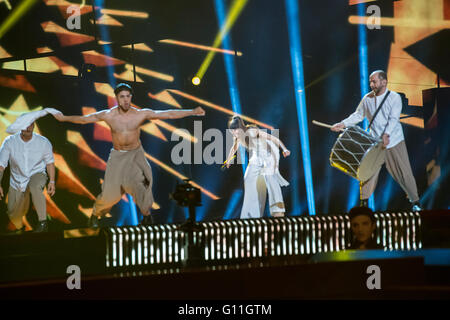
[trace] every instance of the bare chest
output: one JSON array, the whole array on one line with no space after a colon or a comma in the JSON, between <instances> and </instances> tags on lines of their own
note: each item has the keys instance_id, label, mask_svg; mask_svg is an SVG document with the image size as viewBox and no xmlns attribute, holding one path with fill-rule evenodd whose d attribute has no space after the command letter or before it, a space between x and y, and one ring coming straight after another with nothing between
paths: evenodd
<instances>
[{"instance_id":1,"label":"bare chest","mask_svg":"<svg viewBox=\"0 0 450 320\"><path fill-rule=\"evenodd\" d=\"M141 125L142 119L136 115L117 115L110 117L107 121L112 130L116 132L125 132L134 131L138 130L139 126Z\"/></svg>"}]
</instances>

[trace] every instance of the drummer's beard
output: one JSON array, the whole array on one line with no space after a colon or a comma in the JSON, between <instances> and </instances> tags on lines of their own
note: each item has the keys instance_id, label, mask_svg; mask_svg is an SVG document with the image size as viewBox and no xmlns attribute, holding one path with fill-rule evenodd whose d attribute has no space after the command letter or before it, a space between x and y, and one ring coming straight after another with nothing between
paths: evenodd
<instances>
[{"instance_id":1,"label":"drummer's beard","mask_svg":"<svg viewBox=\"0 0 450 320\"><path fill-rule=\"evenodd\" d=\"M372 91L374 94L374 95L378 95L379 91L380 91L379 88L375 87L374 88L373 86Z\"/></svg>"},{"instance_id":2,"label":"drummer's beard","mask_svg":"<svg viewBox=\"0 0 450 320\"><path fill-rule=\"evenodd\" d=\"M380 86L378 87L373 87L372 90L375 95L379 95L381 91L382 92L384 90L385 86Z\"/></svg>"}]
</instances>

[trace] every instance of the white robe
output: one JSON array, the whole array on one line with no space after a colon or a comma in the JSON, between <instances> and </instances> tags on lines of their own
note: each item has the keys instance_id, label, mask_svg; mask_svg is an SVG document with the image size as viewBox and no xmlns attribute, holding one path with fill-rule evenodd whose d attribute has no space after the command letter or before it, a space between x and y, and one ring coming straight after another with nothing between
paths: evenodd
<instances>
[{"instance_id":1,"label":"white robe","mask_svg":"<svg viewBox=\"0 0 450 320\"><path fill-rule=\"evenodd\" d=\"M272 216L275 213L285 213L285 208L281 190L281 186L287 186L290 184L279 174L279 160L280 154L279 149L272 141L255 137L258 131L254 129L249 129L248 132L251 138L248 149L249 151L249 163L244 176L244 200L240 218L258 218L263 217L266 201L267 192L269 196L269 209Z\"/></svg>"}]
</instances>

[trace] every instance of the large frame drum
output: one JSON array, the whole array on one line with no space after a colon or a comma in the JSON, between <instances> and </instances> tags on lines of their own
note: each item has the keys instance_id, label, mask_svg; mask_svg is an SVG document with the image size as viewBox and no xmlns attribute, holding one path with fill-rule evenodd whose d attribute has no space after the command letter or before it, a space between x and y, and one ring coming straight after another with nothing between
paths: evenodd
<instances>
[{"instance_id":1,"label":"large frame drum","mask_svg":"<svg viewBox=\"0 0 450 320\"><path fill-rule=\"evenodd\" d=\"M341 171L362 182L364 182L371 178L383 164L385 160L385 149L382 142L379 138L375 138L358 126L352 126L347 128L340 134L331 151L330 158L330 164Z\"/></svg>"}]
</instances>

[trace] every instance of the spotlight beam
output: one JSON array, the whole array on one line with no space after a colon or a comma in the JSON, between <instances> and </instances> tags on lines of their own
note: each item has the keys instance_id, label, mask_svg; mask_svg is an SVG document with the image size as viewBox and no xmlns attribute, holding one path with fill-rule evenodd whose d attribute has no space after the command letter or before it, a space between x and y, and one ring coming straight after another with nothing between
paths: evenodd
<instances>
[{"instance_id":1,"label":"spotlight beam","mask_svg":"<svg viewBox=\"0 0 450 320\"><path fill-rule=\"evenodd\" d=\"M242 11L248 0L235 0L232 5L227 17L225 23L217 35L214 41L213 46L215 49L219 46L222 41L224 37L229 31ZM196 76L202 79L212 61L214 57L216 52L210 51L205 58L196 74Z\"/></svg>"},{"instance_id":2,"label":"spotlight beam","mask_svg":"<svg viewBox=\"0 0 450 320\"><path fill-rule=\"evenodd\" d=\"M224 107L217 105L205 100L196 97L181 91L173 89L169 89L167 90L183 97L194 101L203 105L214 109L221 112L231 115L239 115L243 120L256 124L261 127L263 127L272 130L274 129L274 127L259 121L247 116L235 113L235 112Z\"/></svg>"},{"instance_id":3,"label":"spotlight beam","mask_svg":"<svg viewBox=\"0 0 450 320\"><path fill-rule=\"evenodd\" d=\"M0 27L0 40L26 13L37 3L37 0L25 0L20 3L6 19Z\"/></svg>"},{"instance_id":4,"label":"spotlight beam","mask_svg":"<svg viewBox=\"0 0 450 320\"><path fill-rule=\"evenodd\" d=\"M161 161L152 156L145 152L145 156L151 161L155 163L163 169L182 180L188 179L188 177L184 176ZM220 198L211 192L206 189L202 187L198 184L192 181L191 180L191 184L197 188L199 188L203 193L209 197L214 200L216 200L220 199Z\"/></svg>"},{"instance_id":5,"label":"spotlight beam","mask_svg":"<svg viewBox=\"0 0 450 320\"><path fill-rule=\"evenodd\" d=\"M368 57L367 34L366 25L358 25L358 41L359 43L358 48L359 62L360 80L360 84L361 98L363 98L368 91L369 93L369 84L368 80L369 76L368 69ZM354 199L358 197L358 193L361 192L359 183L355 181L352 181L351 191L347 207L348 210L354 206ZM365 4L362 3L357 5L358 15L364 15L365 11ZM371 209L375 211L375 203L373 194L368 200L368 204ZM368 124L367 119L364 119L363 124L364 129L367 130Z\"/></svg>"},{"instance_id":6,"label":"spotlight beam","mask_svg":"<svg viewBox=\"0 0 450 320\"><path fill-rule=\"evenodd\" d=\"M132 11L118 10L103 8L103 6L100 10L101 13L104 14L109 15L120 16L136 18L146 19L150 16L146 12Z\"/></svg>"},{"instance_id":7,"label":"spotlight beam","mask_svg":"<svg viewBox=\"0 0 450 320\"><path fill-rule=\"evenodd\" d=\"M231 103L233 111L237 114L242 114L242 110L240 100L238 81L236 73L235 61L234 56L224 55L224 60L228 83ZM219 27L225 23L226 18L225 14L226 14L225 0L214 0L215 5L216 13L218 19ZM245 175L247 164L247 155L243 146L239 146L239 154L243 160L242 164L243 174ZM228 50L232 48L231 39L231 35L225 35L223 41L223 47Z\"/></svg>"},{"instance_id":8,"label":"spotlight beam","mask_svg":"<svg viewBox=\"0 0 450 320\"><path fill-rule=\"evenodd\" d=\"M292 71L293 76L297 111L298 125L301 143L301 149L302 153L304 174L307 194L308 211L310 215L315 215L316 212L315 207L314 192L311 168L311 161L309 143L308 127L306 101L304 90L304 80L302 54L299 14L299 9L297 0L285 0L287 21Z\"/></svg>"},{"instance_id":9,"label":"spotlight beam","mask_svg":"<svg viewBox=\"0 0 450 320\"><path fill-rule=\"evenodd\" d=\"M170 39L163 39L165 40L161 40L158 42L169 44L180 46L182 46L196 49L208 51L212 51L229 55L234 55L241 56L244 54L243 53L239 51L235 51L226 49L222 49L209 46L200 45L192 43L186 42Z\"/></svg>"}]
</instances>

